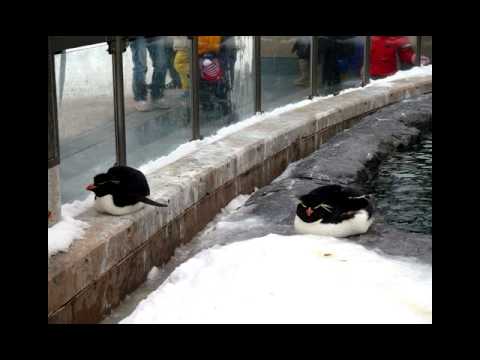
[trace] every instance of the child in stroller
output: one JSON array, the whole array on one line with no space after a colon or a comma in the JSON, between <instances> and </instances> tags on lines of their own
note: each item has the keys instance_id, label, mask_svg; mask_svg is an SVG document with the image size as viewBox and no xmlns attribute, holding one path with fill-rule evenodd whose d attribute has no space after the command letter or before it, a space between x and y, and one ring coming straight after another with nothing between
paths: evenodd
<instances>
[{"instance_id":1,"label":"child in stroller","mask_svg":"<svg viewBox=\"0 0 480 360\"><path fill-rule=\"evenodd\" d=\"M229 41L228 37L218 36L199 36L199 42L198 49L199 57L200 89L199 94L200 106L203 111L210 112L219 112L224 116L231 115L234 111L231 96L231 92L233 85L233 77L235 56L233 46L229 46Z\"/></svg>"}]
</instances>

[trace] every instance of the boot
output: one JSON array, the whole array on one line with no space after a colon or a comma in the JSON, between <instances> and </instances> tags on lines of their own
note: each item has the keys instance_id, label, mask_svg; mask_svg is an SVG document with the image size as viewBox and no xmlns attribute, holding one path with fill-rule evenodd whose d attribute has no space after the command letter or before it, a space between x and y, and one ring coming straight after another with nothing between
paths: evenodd
<instances>
[{"instance_id":1,"label":"boot","mask_svg":"<svg viewBox=\"0 0 480 360\"><path fill-rule=\"evenodd\" d=\"M300 78L294 81L294 84L298 86L309 86L310 84L310 70L309 61L304 59L299 59L299 64Z\"/></svg>"}]
</instances>

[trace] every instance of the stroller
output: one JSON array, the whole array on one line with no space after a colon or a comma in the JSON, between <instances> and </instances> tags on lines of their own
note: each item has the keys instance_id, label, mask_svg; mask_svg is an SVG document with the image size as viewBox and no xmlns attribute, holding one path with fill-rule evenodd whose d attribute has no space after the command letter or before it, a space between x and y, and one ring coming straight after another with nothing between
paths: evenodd
<instances>
[{"instance_id":1,"label":"stroller","mask_svg":"<svg viewBox=\"0 0 480 360\"><path fill-rule=\"evenodd\" d=\"M235 57L227 53L226 49L223 45L218 53L209 52L199 55L200 84L199 89L199 97L200 107L205 113L207 117L226 117L229 123L234 121L235 113L234 105L231 98L233 83L234 61Z\"/></svg>"}]
</instances>

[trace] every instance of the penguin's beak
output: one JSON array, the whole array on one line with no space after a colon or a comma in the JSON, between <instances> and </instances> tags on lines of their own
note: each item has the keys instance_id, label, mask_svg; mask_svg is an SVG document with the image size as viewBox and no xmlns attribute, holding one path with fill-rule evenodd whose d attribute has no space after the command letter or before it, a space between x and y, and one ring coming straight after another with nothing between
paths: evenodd
<instances>
[{"instance_id":1,"label":"penguin's beak","mask_svg":"<svg viewBox=\"0 0 480 360\"><path fill-rule=\"evenodd\" d=\"M312 208L308 207L306 211L307 216L309 217L311 216L313 212Z\"/></svg>"},{"instance_id":2,"label":"penguin's beak","mask_svg":"<svg viewBox=\"0 0 480 360\"><path fill-rule=\"evenodd\" d=\"M86 190L92 191L97 187L93 184L89 184L86 188Z\"/></svg>"}]
</instances>

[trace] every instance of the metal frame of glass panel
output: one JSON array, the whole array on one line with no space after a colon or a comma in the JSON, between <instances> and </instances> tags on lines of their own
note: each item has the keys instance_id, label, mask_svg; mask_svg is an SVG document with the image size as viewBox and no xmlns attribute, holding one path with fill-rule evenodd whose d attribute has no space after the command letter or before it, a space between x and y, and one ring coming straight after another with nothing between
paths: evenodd
<instances>
[{"instance_id":1,"label":"metal frame of glass panel","mask_svg":"<svg viewBox=\"0 0 480 360\"><path fill-rule=\"evenodd\" d=\"M416 51L415 64L416 66L420 66L421 64L422 46L422 36L417 36L416 39Z\"/></svg>"},{"instance_id":2,"label":"metal frame of glass panel","mask_svg":"<svg viewBox=\"0 0 480 360\"><path fill-rule=\"evenodd\" d=\"M310 63L310 77L311 93L308 99L311 99L319 94L318 89L318 36L311 36L311 40Z\"/></svg>"},{"instance_id":3,"label":"metal frame of glass panel","mask_svg":"<svg viewBox=\"0 0 480 360\"><path fill-rule=\"evenodd\" d=\"M48 142L48 168L54 167L60 163L59 144L58 123L57 106L55 73L54 52L52 48L51 38L48 36L48 135L49 133Z\"/></svg>"},{"instance_id":4,"label":"metal frame of glass panel","mask_svg":"<svg viewBox=\"0 0 480 360\"><path fill-rule=\"evenodd\" d=\"M261 36L254 36L253 59L254 57L253 66L253 70L255 79L254 102L254 109L255 113L262 113L262 90L261 86L262 82L261 73Z\"/></svg>"},{"instance_id":5,"label":"metal frame of glass panel","mask_svg":"<svg viewBox=\"0 0 480 360\"><path fill-rule=\"evenodd\" d=\"M362 87L367 85L369 83L370 79L370 55L371 37L369 36L365 36L364 48L363 57L363 66L362 83Z\"/></svg>"},{"instance_id":6,"label":"metal frame of glass panel","mask_svg":"<svg viewBox=\"0 0 480 360\"><path fill-rule=\"evenodd\" d=\"M190 77L191 81L191 90L190 94L191 112L192 134L192 140L202 139L200 132L199 109L199 93L200 81L199 77L198 56L198 36L191 36L192 44L191 48L190 65L190 69L191 73Z\"/></svg>"},{"instance_id":7,"label":"metal frame of glass panel","mask_svg":"<svg viewBox=\"0 0 480 360\"><path fill-rule=\"evenodd\" d=\"M116 165L127 165L126 148L125 110L124 97L123 64L123 53L126 49L126 44L127 42L125 38L120 36L116 36L108 40L109 47L108 51L112 57L113 84L114 96L114 115L115 133L116 155Z\"/></svg>"}]
</instances>

